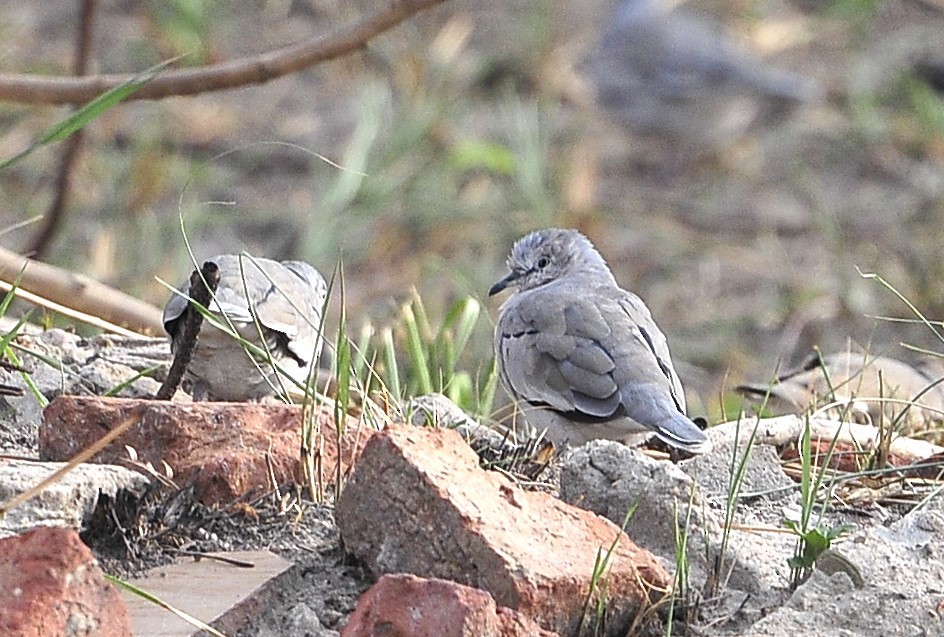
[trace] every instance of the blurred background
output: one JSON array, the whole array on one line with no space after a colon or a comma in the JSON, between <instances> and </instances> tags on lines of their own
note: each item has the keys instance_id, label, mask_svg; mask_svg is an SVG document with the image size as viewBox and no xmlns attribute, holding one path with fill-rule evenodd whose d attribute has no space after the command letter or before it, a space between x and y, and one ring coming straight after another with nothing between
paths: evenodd
<instances>
[{"instance_id":1,"label":"blurred background","mask_svg":"<svg viewBox=\"0 0 944 637\"><path fill-rule=\"evenodd\" d=\"M813 78L824 88L825 96L705 157L626 130L595 104L586 66L613 5L599 0L457 0L445 2L373 40L360 52L265 84L209 94L119 105L87 128L63 222L42 255L43 260L88 275L162 307L169 293L154 277L177 283L192 269L183 239L184 230L198 258L244 249L262 257L307 259L328 274L343 261L348 331L367 321L383 325L416 287L431 316L441 315L461 294L478 296L494 318L499 300L485 298L486 289L505 272L504 258L514 240L531 229L552 225L578 227L595 242L622 284L644 298L667 337L696 414L719 415L722 396L739 382L764 379L807 358L815 345L832 352L853 341L874 351L908 359L901 341L944 352L928 327L875 317L915 318L900 298L860 272L879 274L932 320L944 316L944 99L939 64L944 67L944 3L940 0L689 0L683 9L712 18L732 40L769 64ZM179 54L195 66L259 53L352 23L379 5L367 1L285 0L222 2L207 0L101 0L88 73L134 73ZM5 4L0 11L0 71L69 74L80 3L76 0ZM39 224L16 225L46 212L52 198L61 145L46 147L0 175L0 246L26 253L34 243ZM12 157L68 112L64 108L0 102L0 158ZM489 365L492 322L482 319L466 353L469 367Z\"/></svg>"}]
</instances>

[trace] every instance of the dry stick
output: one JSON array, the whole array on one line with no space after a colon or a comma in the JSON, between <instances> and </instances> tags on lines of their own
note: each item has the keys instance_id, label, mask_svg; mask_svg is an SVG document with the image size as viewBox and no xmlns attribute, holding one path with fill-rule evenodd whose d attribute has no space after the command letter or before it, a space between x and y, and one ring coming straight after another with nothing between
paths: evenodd
<instances>
[{"instance_id":1,"label":"dry stick","mask_svg":"<svg viewBox=\"0 0 944 637\"><path fill-rule=\"evenodd\" d=\"M84 276L47 264L29 259L0 247L0 280L9 284L22 274L18 290L24 290L40 296L57 305L69 308L78 313L99 318L109 323L127 328L137 333L156 334L163 331L160 310L152 305Z\"/></svg>"},{"instance_id":2,"label":"dry stick","mask_svg":"<svg viewBox=\"0 0 944 637\"><path fill-rule=\"evenodd\" d=\"M42 225L28 252L36 258L43 258L63 221L69 195L72 173L84 139L84 128L79 130L66 141L57 176L55 197L43 219ZM82 0L81 14L78 29L72 70L75 76L86 76L88 68L88 61L92 45L92 33L98 0Z\"/></svg>"},{"instance_id":3,"label":"dry stick","mask_svg":"<svg viewBox=\"0 0 944 637\"><path fill-rule=\"evenodd\" d=\"M203 265L200 271L194 270L190 278L190 306L187 311L180 338L175 344L176 351L172 364L164 381L154 397L159 400L169 400L175 393L191 360L203 321L203 315L195 306L208 307L220 281L220 273L217 264L207 260Z\"/></svg>"},{"instance_id":4,"label":"dry stick","mask_svg":"<svg viewBox=\"0 0 944 637\"><path fill-rule=\"evenodd\" d=\"M341 29L325 37L313 37L285 47L253 56L198 68L164 72L130 96L128 100L159 99L171 96L190 95L266 82L309 67L315 64L347 54L363 46L373 37L392 28L411 16L446 0L392 0L388 5L345 29ZM54 77L12 73L0 73L0 101L7 101L34 104L75 104L87 102L109 89L129 80L131 75L99 75L80 78L72 77Z\"/></svg>"},{"instance_id":5,"label":"dry stick","mask_svg":"<svg viewBox=\"0 0 944 637\"><path fill-rule=\"evenodd\" d=\"M8 283L0 279L0 291L7 292L14 291L15 296L28 302L55 312L72 319L76 320L112 333L131 338L141 337L140 333L129 330L94 316L83 313L61 305Z\"/></svg>"},{"instance_id":6,"label":"dry stick","mask_svg":"<svg viewBox=\"0 0 944 637\"><path fill-rule=\"evenodd\" d=\"M252 562L230 558L225 556L212 554L207 552L197 551L182 549L173 549L172 547L171 551L178 554L186 556L194 557L196 561L206 560L210 561L214 561L242 568L255 568L256 565Z\"/></svg>"},{"instance_id":7,"label":"dry stick","mask_svg":"<svg viewBox=\"0 0 944 637\"><path fill-rule=\"evenodd\" d=\"M133 414L129 415L117 426L89 447L81 451L72 458L62 467L43 480L39 484L20 494L13 496L0 506L0 517L27 501L44 490L78 465L84 463L110 444L134 425L141 421L147 408L143 406Z\"/></svg>"}]
</instances>

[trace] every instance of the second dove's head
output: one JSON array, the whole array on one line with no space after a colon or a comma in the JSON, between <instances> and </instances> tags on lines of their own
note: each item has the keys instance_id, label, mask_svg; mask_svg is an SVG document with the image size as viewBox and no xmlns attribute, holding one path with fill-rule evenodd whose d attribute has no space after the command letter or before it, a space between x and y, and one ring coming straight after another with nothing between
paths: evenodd
<instances>
[{"instance_id":1,"label":"second dove's head","mask_svg":"<svg viewBox=\"0 0 944 637\"><path fill-rule=\"evenodd\" d=\"M514 245L506 263L510 271L508 275L493 285L488 292L490 296L514 285L521 291L536 288L566 276L584 273L604 276L607 280L612 281L612 275L605 261L589 240L577 230L550 228L532 232L519 239Z\"/></svg>"}]
</instances>

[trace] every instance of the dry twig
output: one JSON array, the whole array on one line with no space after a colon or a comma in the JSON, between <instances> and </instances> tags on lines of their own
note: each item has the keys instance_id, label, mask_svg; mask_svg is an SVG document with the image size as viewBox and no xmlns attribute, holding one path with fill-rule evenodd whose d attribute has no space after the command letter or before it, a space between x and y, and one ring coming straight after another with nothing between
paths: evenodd
<instances>
[{"instance_id":1,"label":"dry twig","mask_svg":"<svg viewBox=\"0 0 944 637\"><path fill-rule=\"evenodd\" d=\"M145 334L157 334L163 331L160 310L152 305L82 275L24 257L0 247L0 281L10 284L22 273L18 289L38 295L55 304L87 316L100 318L109 323Z\"/></svg>"},{"instance_id":2,"label":"dry twig","mask_svg":"<svg viewBox=\"0 0 944 637\"><path fill-rule=\"evenodd\" d=\"M56 181L56 193L48 211L43 217L43 221L38 235L34 238L29 253L39 260L45 255L63 220L70 190L72 173L84 140L84 129L80 129L65 142ZM81 14L79 22L72 69L75 76L86 76L89 59L93 41L93 29L98 0L83 0L81 4Z\"/></svg>"},{"instance_id":3,"label":"dry twig","mask_svg":"<svg viewBox=\"0 0 944 637\"><path fill-rule=\"evenodd\" d=\"M191 360L203 321L203 315L192 306L197 305L208 308L220 281L220 272L217 264L211 261L206 261L200 270L194 270L190 278L191 307L188 308L179 341L175 343L175 355L170 369L164 381L155 396L157 400L169 400L175 393Z\"/></svg>"}]
</instances>

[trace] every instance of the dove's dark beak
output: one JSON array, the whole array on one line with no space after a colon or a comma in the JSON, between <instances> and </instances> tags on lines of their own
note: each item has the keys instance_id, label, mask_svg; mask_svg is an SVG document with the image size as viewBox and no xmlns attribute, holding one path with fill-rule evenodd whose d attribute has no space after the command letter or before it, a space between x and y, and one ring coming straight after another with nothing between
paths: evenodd
<instances>
[{"instance_id":1,"label":"dove's dark beak","mask_svg":"<svg viewBox=\"0 0 944 637\"><path fill-rule=\"evenodd\" d=\"M492 296L500 292L510 286L520 275L520 273L513 271L502 279L494 284L488 291L488 295Z\"/></svg>"}]
</instances>

